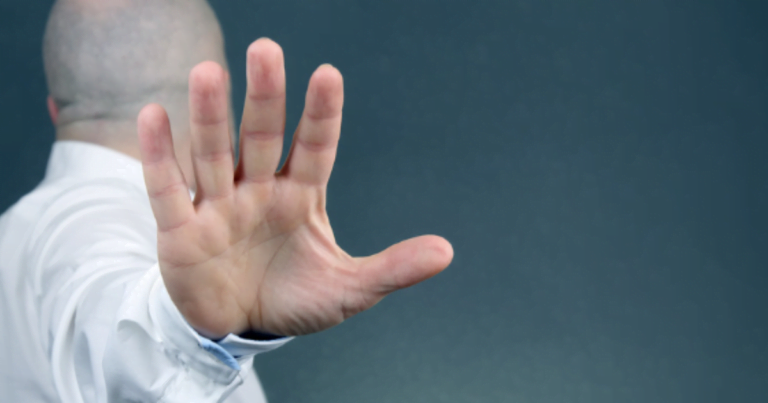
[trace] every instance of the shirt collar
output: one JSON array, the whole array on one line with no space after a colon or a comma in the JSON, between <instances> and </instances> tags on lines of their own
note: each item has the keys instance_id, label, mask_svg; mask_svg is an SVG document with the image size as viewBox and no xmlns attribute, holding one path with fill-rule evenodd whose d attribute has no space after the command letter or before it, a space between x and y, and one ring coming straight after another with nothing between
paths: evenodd
<instances>
[{"instance_id":1,"label":"shirt collar","mask_svg":"<svg viewBox=\"0 0 768 403\"><path fill-rule=\"evenodd\" d=\"M58 140L53 143L45 175L45 181L49 181L69 177L73 177L81 179L104 178L119 178L129 181L142 189L146 189L143 176L142 165L140 161L128 155L97 144L72 140Z\"/></svg>"}]
</instances>

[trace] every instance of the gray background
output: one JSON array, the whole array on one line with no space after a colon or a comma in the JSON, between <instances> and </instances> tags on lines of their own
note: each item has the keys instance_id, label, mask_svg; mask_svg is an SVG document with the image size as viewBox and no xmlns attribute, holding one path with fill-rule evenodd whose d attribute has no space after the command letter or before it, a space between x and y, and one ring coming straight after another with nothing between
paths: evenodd
<instances>
[{"instance_id":1,"label":"gray background","mask_svg":"<svg viewBox=\"0 0 768 403\"><path fill-rule=\"evenodd\" d=\"M347 93L342 141L329 192L329 212L340 245L357 255L373 253L404 238L430 232L446 236L454 245L456 258L449 269L430 281L391 296L371 310L321 334L303 337L256 359L270 402L768 402L768 163L764 160L768 123L768 12L764 1L692 0L433 1L219 0L212 2L224 26L234 82L236 109L242 108L246 46L259 36L270 36L285 48L289 86L289 125L297 123L309 74L320 63L331 62L344 73ZM0 206L3 210L40 181L53 136L44 105L46 93L39 47L50 1L0 1L0 165Z\"/></svg>"}]
</instances>

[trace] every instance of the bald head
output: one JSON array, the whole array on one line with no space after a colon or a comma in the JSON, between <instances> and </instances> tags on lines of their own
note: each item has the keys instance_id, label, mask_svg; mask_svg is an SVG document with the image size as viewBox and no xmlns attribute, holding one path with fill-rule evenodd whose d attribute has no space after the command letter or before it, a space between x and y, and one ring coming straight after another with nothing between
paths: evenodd
<instances>
[{"instance_id":1,"label":"bald head","mask_svg":"<svg viewBox=\"0 0 768 403\"><path fill-rule=\"evenodd\" d=\"M50 93L58 113L56 121L59 137L77 137L88 131L96 131L88 136L117 136L113 132L123 132L127 130L111 130L122 125L133 126L141 108L149 102L159 103L168 110L173 126L185 125L187 117L187 81L190 70L198 63L207 60L216 61L226 68L221 29L213 11L205 0L58 0L51 11L44 38L44 52L45 70ZM135 132L128 130L126 134L135 137Z\"/></svg>"}]
</instances>

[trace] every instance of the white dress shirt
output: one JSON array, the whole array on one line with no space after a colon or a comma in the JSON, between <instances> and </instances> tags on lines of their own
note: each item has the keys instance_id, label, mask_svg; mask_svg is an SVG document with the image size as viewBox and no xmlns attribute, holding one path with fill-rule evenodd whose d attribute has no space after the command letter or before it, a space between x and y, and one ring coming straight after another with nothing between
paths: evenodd
<instances>
[{"instance_id":1,"label":"white dress shirt","mask_svg":"<svg viewBox=\"0 0 768 403\"><path fill-rule=\"evenodd\" d=\"M98 145L75 141L57 141L53 145L44 181L0 216L0 401L31 403L54 402L265 402L265 397L252 365L254 355L284 345L290 338L267 341L246 340L232 335L216 343L200 337L185 321L169 298L157 266L156 226L147 195L140 161L126 155Z\"/></svg>"}]
</instances>

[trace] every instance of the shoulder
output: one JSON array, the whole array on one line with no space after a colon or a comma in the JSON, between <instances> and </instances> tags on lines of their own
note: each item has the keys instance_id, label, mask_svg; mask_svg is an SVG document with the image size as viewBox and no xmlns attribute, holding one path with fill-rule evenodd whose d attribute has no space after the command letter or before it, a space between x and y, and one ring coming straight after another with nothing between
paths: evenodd
<instances>
[{"instance_id":1,"label":"shoulder","mask_svg":"<svg viewBox=\"0 0 768 403\"><path fill-rule=\"evenodd\" d=\"M65 275L88 262L101 262L106 264L117 259L139 259L149 261L156 258L156 226L148 199L143 189L134 183L120 179L102 179L74 180L65 178L57 181L44 182L17 202L0 217L0 254L4 258L0 267L5 275L22 272L31 281L35 290L50 289L43 286Z\"/></svg>"},{"instance_id":2,"label":"shoulder","mask_svg":"<svg viewBox=\"0 0 768 403\"><path fill-rule=\"evenodd\" d=\"M42 232L50 232L51 228L87 216L95 218L101 216L128 215L145 216L147 212L152 212L144 190L129 181L109 178L84 180L64 178L56 181L44 181L9 207L0 217L0 239L11 236L17 240L24 238L38 238Z\"/></svg>"},{"instance_id":3,"label":"shoulder","mask_svg":"<svg viewBox=\"0 0 768 403\"><path fill-rule=\"evenodd\" d=\"M36 216L31 226L28 241L28 255L42 257L62 254L75 257L79 254L72 252L98 249L103 245L142 244L143 248L153 247L156 239L156 226L147 195L143 189L130 182L117 178L101 178L85 180L74 180L64 179L50 183L43 183L32 193L27 201L21 199L18 210L23 210L24 203L36 203Z\"/></svg>"}]
</instances>

